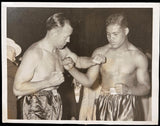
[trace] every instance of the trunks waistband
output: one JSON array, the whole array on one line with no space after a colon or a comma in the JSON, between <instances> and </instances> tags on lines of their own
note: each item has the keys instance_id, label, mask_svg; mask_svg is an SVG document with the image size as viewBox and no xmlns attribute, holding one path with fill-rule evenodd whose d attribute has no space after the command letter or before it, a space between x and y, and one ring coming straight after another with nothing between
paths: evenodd
<instances>
[{"instance_id":1,"label":"trunks waistband","mask_svg":"<svg viewBox=\"0 0 160 126\"><path fill-rule=\"evenodd\" d=\"M100 92L100 95L114 95L119 94L117 93L115 88L111 88L105 89L102 88Z\"/></svg>"},{"instance_id":2,"label":"trunks waistband","mask_svg":"<svg viewBox=\"0 0 160 126\"><path fill-rule=\"evenodd\" d=\"M54 87L52 87L46 88L32 94L29 94L32 95L40 94L45 91L46 92L47 92L51 91L53 94L54 95L58 95L60 93L57 92L58 86ZM24 97L22 96L17 96L17 99L21 99L19 98ZM29 96L27 95L23 95L25 96Z\"/></svg>"}]
</instances>

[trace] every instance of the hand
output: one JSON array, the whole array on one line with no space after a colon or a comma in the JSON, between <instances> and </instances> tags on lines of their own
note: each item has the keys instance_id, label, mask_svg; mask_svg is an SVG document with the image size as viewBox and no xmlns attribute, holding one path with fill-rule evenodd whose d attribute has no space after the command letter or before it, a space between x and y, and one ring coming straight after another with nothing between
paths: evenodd
<instances>
[{"instance_id":1,"label":"hand","mask_svg":"<svg viewBox=\"0 0 160 126\"><path fill-rule=\"evenodd\" d=\"M101 54L98 54L94 56L92 61L97 64L101 64L106 62L106 57Z\"/></svg>"},{"instance_id":2,"label":"hand","mask_svg":"<svg viewBox=\"0 0 160 126\"><path fill-rule=\"evenodd\" d=\"M128 86L122 83L116 83L115 86L116 92L119 94L131 94L131 91Z\"/></svg>"},{"instance_id":3,"label":"hand","mask_svg":"<svg viewBox=\"0 0 160 126\"><path fill-rule=\"evenodd\" d=\"M59 85L64 82L64 77L62 72L53 72L50 74L51 75L46 78L47 79L50 86L55 86Z\"/></svg>"},{"instance_id":4,"label":"hand","mask_svg":"<svg viewBox=\"0 0 160 126\"><path fill-rule=\"evenodd\" d=\"M68 57L63 60L63 65L65 69L69 71L70 70L74 67L74 63L72 59L73 58Z\"/></svg>"}]
</instances>

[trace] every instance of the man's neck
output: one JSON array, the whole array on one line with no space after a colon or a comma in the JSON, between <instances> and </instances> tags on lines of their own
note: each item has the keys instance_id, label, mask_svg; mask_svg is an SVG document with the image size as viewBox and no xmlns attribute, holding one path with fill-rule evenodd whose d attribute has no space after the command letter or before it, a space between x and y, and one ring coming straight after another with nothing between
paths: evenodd
<instances>
[{"instance_id":1,"label":"man's neck","mask_svg":"<svg viewBox=\"0 0 160 126\"><path fill-rule=\"evenodd\" d=\"M55 51L56 51L56 46L55 48L53 40L47 39L49 38L46 38L42 39L40 44L42 49L44 49L51 53Z\"/></svg>"},{"instance_id":2,"label":"man's neck","mask_svg":"<svg viewBox=\"0 0 160 126\"><path fill-rule=\"evenodd\" d=\"M130 44L127 40L125 43L118 48L114 49L115 52L120 53L126 51L128 51L129 47L129 43Z\"/></svg>"}]
</instances>

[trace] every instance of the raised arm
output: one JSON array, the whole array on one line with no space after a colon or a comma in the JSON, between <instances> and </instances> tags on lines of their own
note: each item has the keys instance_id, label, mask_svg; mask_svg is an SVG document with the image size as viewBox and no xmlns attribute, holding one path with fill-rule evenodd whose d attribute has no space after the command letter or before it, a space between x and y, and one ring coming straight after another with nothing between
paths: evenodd
<instances>
[{"instance_id":1,"label":"raised arm","mask_svg":"<svg viewBox=\"0 0 160 126\"><path fill-rule=\"evenodd\" d=\"M68 70L71 75L79 82L83 85L87 87L93 86L92 85L95 81L97 78L100 71L99 72L100 66L101 64L106 62L106 58L105 55L110 48L111 46L108 44L102 47L97 48L93 53L91 58L94 63L94 65L90 66L87 72L88 73L83 73L78 71L74 66L73 63L77 64L77 62L73 61L73 58L69 58L63 61L64 66L66 70ZM79 66L83 66L83 64L87 64L84 60L84 59L80 60L79 60L78 64L80 64ZM79 59L81 58L79 57L78 57ZM76 66L77 68L77 65L75 65Z\"/></svg>"},{"instance_id":2,"label":"raised arm","mask_svg":"<svg viewBox=\"0 0 160 126\"><path fill-rule=\"evenodd\" d=\"M15 76L14 85L13 90L15 95L17 96L21 96L29 94L34 93L39 90L44 88L58 85L64 81L64 79L62 73L51 73L51 75L47 77L43 80L39 81L31 82L32 79L36 70L36 68L38 64L39 61L40 63L40 56L37 54L41 54L39 53L41 52L29 51L24 54L24 55L21 63L19 67Z\"/></svg>"},{"instance_id":3,"label":"raised arm","mask_svg":"<svg viewBox=\"0 0 160 126\"><path fill-rule=\"evenodd\" d=\"M110 44L108 44L104 46L98 48L93 52L92 57L79 57L81 56L78 57L76 62L74 63L76 63L76 67L79 68L89 68L90 66L99 65L106 62L106 58L104 56L109 50L111 48Z\"/></svg>"},{"instance_id":4,"label":"raised arm","mask_svg":"<svg viewBox=\"0 0 160 126\"><path fill-rule=\"evenodd\" d=\"M92 57L88 57L82 56L81 57L77 55L73 52L70 51L69 48L66 47L65 49L59 51L60 53L61 58L63 59L68 57L72 58L73 62L74 60L75 66L75 67L85 69L90 67L91 66L95 65L97 63L93 62L93 58Z\"/></svg>"},{"instance_id":5,"label":"raised arm","mask_svg":"<svg viewBox=\"0 0 160 126\"><path fill-rule=\"evenodd\" d=\"M64 60L63 63L65 69L69 71L69 72L78 82L87 87L93 86L92 85L97 78L99 73L100 66L99 64L92 66L88 69L87 73L83 73L79 71L74 67L74 63L72 59L70 58L68 58ZM101 57L102 56L98 57L97 56L96 62L103 60L103 56ZM94 52L93 55L96 55ZM96 52L97 54L97 51Z\"/></svg>"},{"instance_id":6,"label":"raised arm","mask_svg":"<svg viewBox=\"0 0 160 126\"><path fill-rule=\"evenodd\" d=\"M67 57L73 58L71 59L74 61L75 65L75 67L79 68L84 69L88 68L97 64L99 64L102 63L95 59L97 58L96 55L97 54L99 53L95 53L91 56L93 57L79 56L72 52L66 47L65 49L59 51L62 59L66 58ZM104 58L104 60L103 63L105 60ZM101 53L100 54L101 56Z\"/></svg>"}]
</instances>

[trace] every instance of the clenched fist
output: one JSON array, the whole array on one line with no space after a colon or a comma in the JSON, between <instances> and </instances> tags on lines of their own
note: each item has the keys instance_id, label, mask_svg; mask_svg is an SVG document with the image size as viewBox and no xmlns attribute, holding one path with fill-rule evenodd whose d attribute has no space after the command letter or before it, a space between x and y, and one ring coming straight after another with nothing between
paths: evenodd
<instances>
[{"instance_id":1,"label":"clenched fist","mask_svg":"<svg viewBox=\"0 0 160 126\"><path fill-rule=\"evenodd\" d=\"M51 85L49 86L55 86L59 85L64 82L64 77L62 72L53 72L50 74L51 75L46 78L47 79L49 84Z\"/></svg>"},{"instance_id":2,"label":"clenched fist","mask_svg":"<svg viewBox=\"0 0 160 126\"><path fill-rule=\"evenodd\" d=\"M74 63L72 59L73 58L68 57L63 60L63 65L66 70L68 70L68 71L74 67Z\"/></svg>"},{"instance_id":3,"label":"clenched fist","mask_svg":"<svg viewBox=\"0 0 160 126\"><path fill-rule=\"evenodd\" d=\"M106 57L101 54L98 54L94 56L92 61L97 64L101 64L106 62Z\"/></svg>"}]
</instances>

